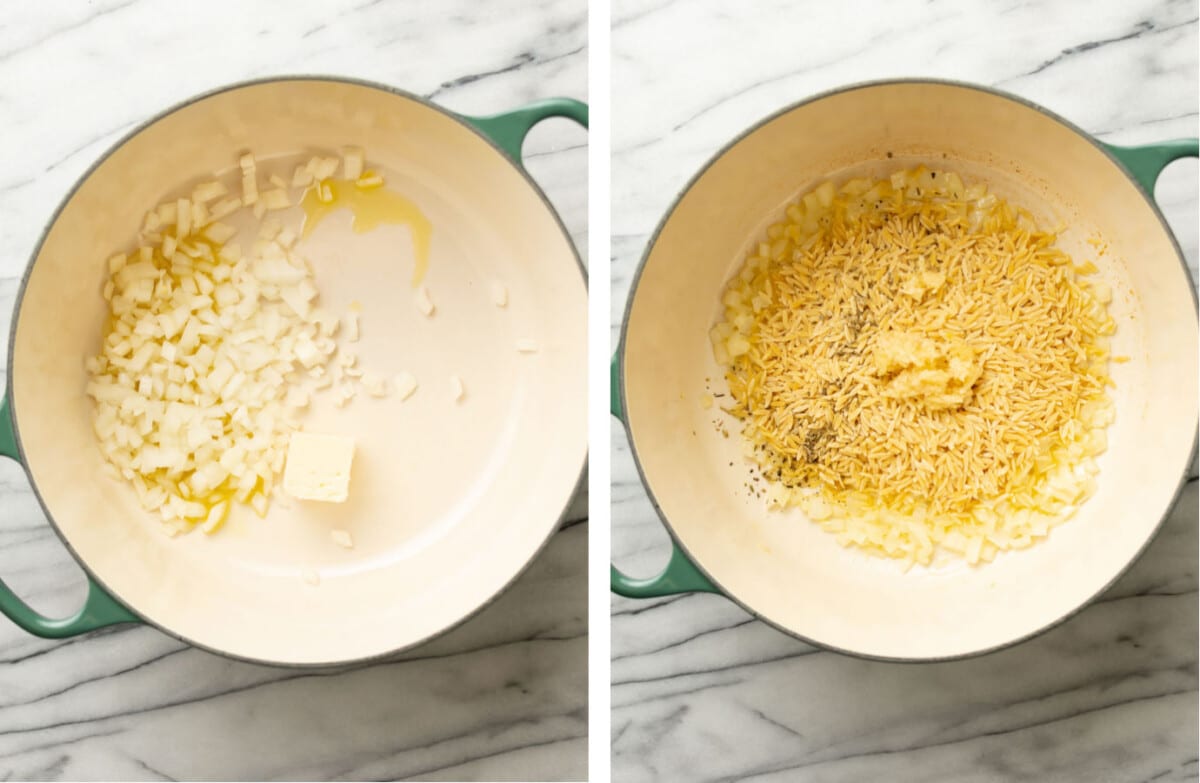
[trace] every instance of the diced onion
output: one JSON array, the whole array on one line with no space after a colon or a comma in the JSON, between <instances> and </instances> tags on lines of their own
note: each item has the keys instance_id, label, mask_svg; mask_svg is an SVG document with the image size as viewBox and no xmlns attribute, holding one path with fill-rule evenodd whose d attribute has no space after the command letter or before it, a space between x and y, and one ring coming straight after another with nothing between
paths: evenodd
<instances>
[{"instance_id":1,"label":"diced onion","mask_svg":"<svg viewBox=\"0 0 1200 783\"><path fill-rule=\"evenodd\" d=\"M247 154L239 160L243 181L243 197L222 199L228 191L220 181L197 185L191 196L164 203L147 214L145 227L174 226L156 245L144 245L134 254L113 254L107 261L108 278L103 289L111 315L99 355L87 358L87 394L94 399L93 428L110 467L132 483L143 506L160 515L172 535L198 525L206 534L220 530L234 501L248 504L264 516L283 466L288 438L297 425L294 414L308 405L308 393L286 382L304 369L323 372L337 351L326 311L313 318L317 289L310 267L290 253L295 234L275 223L244 259L238 245L227 245L237 231L222 220L247 204L274 209L291 204L283 187L257 196L255 158Z\"/></svg>"},{"instance_id":2,"label":"diced onion","mask_svg":"<svg viewBox=\"0 0 1200 783\"><path fill-rule=\"evenodd\" d=\"M408 398L418 389L418 383L414 375L408 372L401 372L395 376L394 380L397 393L402 401Z\"/></svg>"},{"instance_id":3,"label":"diced onion","mask_svg":"<svg viewBox=\"0 0 1200 783\"><path fill-rule=\"evenodd\" d=\"M414 302L419 312L428 317L432 316L435 310L435 306L425 286L419 286L416 291L414 297Z\"/></svg>"},{"instance_id":4,"label":"diced onion","mask_svg":"<svg viewBox=\"0 0 1200 783\"><path fill-rule=\"evenodd\" d=\"M356 180L362 176L364 163L364 154L362 149L357 147L348 147L343 154L343 177L348 180Z\"/></svg>"},{"instance_id":5,"label":"diced onion","mask_svg":"<svg viewBox=\"0 0 1200 783\"><path fill-rule=\"evenodd\" d=\"M388 392L387 382L384 378L368 373L364 373L362 380L363 387L371 397L386 397Z\"/></svg>"}]
</instances>

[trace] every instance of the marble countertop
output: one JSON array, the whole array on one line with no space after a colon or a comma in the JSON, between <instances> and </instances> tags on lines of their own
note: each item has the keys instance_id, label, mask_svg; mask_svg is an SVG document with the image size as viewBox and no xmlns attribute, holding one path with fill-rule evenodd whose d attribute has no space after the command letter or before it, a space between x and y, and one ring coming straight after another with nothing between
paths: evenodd
<instances>
[{"instance_id":1,"label":"marble countertop","mask_svg":"<svg viewBox=\"0 0 1200 783\"><path fill-rule=\"evenodd\" d=\"M668 780L713 781L1180 781L1197 779L1197 482L1192 478L1159 537L1133 569L1097 603L1055 630L1010 650L971 660L933 665L879 664L819 651L765 625L717 595L697 595L644 601L612 597L613 779L625 782ZM685 182L724 142L762 116L806 96L855 81L898 76L938 76L998 86L1044 104L1107 141L1133 143L1197 135L1197 3L1113 2L1088 4L1003 1L902 0L865 6L847 3L614 0L612 209L613 245L612 341L614 346L630 280L650 233ZM635 576L656 573L666 562L669 542L637 479L623 429L613 424L613 541L614 562ZM1168 168L1156 193L1195 276L1197 259L1197 164L1187 159Z\"/></svg>"},{"instance_id":2,"label":"marble countertop","mask_svg":"<svg viewBox=\"0 0 1200 783\"><path fill-rule=\"evenodd\" d=\"M67 641L38 640L0 619L0 779L582 779L587 770L586 498L580 497L546 551L500 600L462 627L393 661L336 672L308 672L243 664L192 649L148 627L122 627ZM282 73L345 74L392 84L431 97L449 109L485 115L555 94L587 99L586 4L581 0L553 0L533 6L520 0L490 3L482 13L474 2L171 3L152 0L99 0L87 3L13 5L0 32L0 214L0 309L6 345L16 285L44 223L75 180L113 141L150 115L196 93L230 82ZM81 572L49 529L18 466L0 463L0 577L46 614L65 614L79 606L85 588ZM586 133L566 120L543 123L532 133L525 148L529 168L559 210L580 248L586 248Z\"/></svg>"}]
</instances>

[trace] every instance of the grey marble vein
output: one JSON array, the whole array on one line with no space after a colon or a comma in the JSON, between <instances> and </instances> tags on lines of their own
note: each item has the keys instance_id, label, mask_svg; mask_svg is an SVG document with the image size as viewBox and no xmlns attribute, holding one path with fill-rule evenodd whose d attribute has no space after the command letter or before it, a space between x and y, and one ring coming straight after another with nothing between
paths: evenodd
<instances>
[{"instance_id":1,"label":"grey marble vein","mask_svg":"<svg viewBox=\"0 0 1200 783\"><path fill-rule=\"evenodd\" d=\"M1196 781L1197 772L1197 481L1190 481L1158 538L1134 568L1092 606L1061 626L1024 644L978 659L933 665L880 664L824 652L768 627L718 595L693 595L641 601L612 597L612 757L614 781L956 781ZM907 1L862 5L764 0L749 7L713 1L613 0L612 343L615 347L633 273L652 231L688 178L728 140L763 116L807 96L855 81L911 75L949 78L1001 86L1045 105L1108 142L1127 144L1197 135L1197 3L1148 0L1077 5L1059 2ZM648 575L664 565L670 543L636 475L622 427L612 426L612 533L614 561L630 573ZM1197 250L1197 164L1187 159L1167 168L1155 194L1196 278Z\"/></svg>"},{"instance_id":2,"label":"grey marble vein","mask_svg":"<svg viewBox=\"0 0 1200 783\"><path fill-rule=\"evenodd\" d=\"M194 649L147 627L121 627L63 641L40 640L0 621L0 779L154 780L197 779L461 779L565 780L585 777L587 743L586 492L581 492L545 552L498 602L452 633L390 661L333 671L298 671L237 663ZM277 5L220 1L186 7L159 0L13 5L0 29L0 102L7 118L0 135L0 338L6 346L18 280L45 222L78 176L113 142L141 120L191 95L230 82L280 73L341 73L399 86L467 114L490 114L555 94L587 99L586 4L581 0L487 3L330 2ZM0 576L43 613L64 614L80 605L84 592L83 576L44 521L21 469L0 461ZM529 172L557 209L582 252L586 247L586 132L565 120L538 125L525 144Z\"/></svg>"}]
</instances>

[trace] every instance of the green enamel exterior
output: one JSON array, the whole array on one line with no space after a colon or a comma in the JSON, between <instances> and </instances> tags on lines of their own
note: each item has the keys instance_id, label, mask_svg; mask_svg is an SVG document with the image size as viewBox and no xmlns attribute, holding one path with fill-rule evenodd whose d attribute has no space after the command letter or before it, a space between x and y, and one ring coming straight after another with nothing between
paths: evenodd
<instances>
[{"instance_id":1,"label":"green enamel exterior","mask_svg":"<svg viewBox=\"0 0 1200 783\"><path fill-rule=\"evenodd\" d=\"M34 635L46 638L59 639L78 635L115 624L143 622L139 618L120 604L89 578L87 598L82 608L73 616L58 619L45 617L21 601L7 586L0 582L0 610L21 628Z\"/></svg>"},{"instance_id":2,"label":"green enamel exterior","mask_svg":"<svg viewBox=\"0 0 1200 783\"><path fill-rule=\"evenodd\" d=\"M20 458L7 399L5 396L0 402L0 455L7 457L20 463Z\"/></svg>"},{"instance_id":3,"label":"green enamel exterior","mask_svg":"<svg viewBox=\"0 0 1200 783\"><path fill-rule=\"evenodd\" d=\"M615 353L611 360L610 367L610 412L612 416L624 422L620 390L619 357Z\"/></svg>"},{"instance_id":4,"label":"green enamel exterior","mask_svg":"<svg viewBox=\"0 0 1200 783\"><path fill-rule=\"evenodd\" d=\"M525 138L534 125L546 119L560 117L572 119L584 127L588 128L588 105L573 99L562 97L546 99L512 111L485 117L465 117L464 119L490 138L515 161L522 162L521 149Z\"/></svg>"},{"instance_id":5,"label":"green enamel exterior","mask_svg":"<svg viewBox=\"0 0 1200 783\"><path fill-rule=\"evenodd\" d=\"M657 576L645 579L635 579L624 574L614 566L610 566L610 589L617 594L632 598L649 598L689 592L704 592L717 593L721 592L682 551L677 544L673 543L672 555L665 569ZM610 366L610 413L619 420L624 421L621 408L619 356L614 354Z\"/></svg>"},{"instance_id":6,"label":"green enamel exterior","mask_svg":"<svg viewBox=\"0 0 1200 783\"><path fill-rule=\"evenodd\" d=\"M693 564L677 545L673 545L672 555L665 570L655 577L640 579L631 578L611 566L610 579L611 590L620 595L631 598L652 598L676 594L697 592L722 593L719 589Z\"/></svg>"},{"instance_id":7,"label":"green enamel exterior","mask_svg":"<svg viewBox=\"0 0 1200 783\"><path fill-rule=\"evenodd\" d=\"M0 611L28 633L47 638L62 638L78 635L107 626L121 623L142 622L139 618L110 596L93 581L89 579L88 594L83 606L75 615L65 618L49 618L35 611L20 599L4 582L0 580ZM20 463L20 457L7 398L0 401L0 454Z\"/></svg>"},{"instance_id":8,"label":"green enamel exterior","mask_svg":"<svg viewBox=\"0 0 1200 783\"><path fill-rule=\"evenodd\" d=\"M1135 146L1121 146L1105 144L1105 148L1126 168L1129 173L1141 186L1149 196L1153 197L1155 184L1163 169L1174 160L1185 157L1197 157L1200 150L1200 140L1194 138L1173 140L1154 144Z\"/></svg>"}]
</instances>

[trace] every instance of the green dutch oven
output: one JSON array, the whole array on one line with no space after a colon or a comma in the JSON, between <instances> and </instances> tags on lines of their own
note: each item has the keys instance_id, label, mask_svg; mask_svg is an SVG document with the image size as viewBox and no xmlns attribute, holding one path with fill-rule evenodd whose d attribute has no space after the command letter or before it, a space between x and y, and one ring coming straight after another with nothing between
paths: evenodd
<instances>
[{"instance_id":1,"label":"green dutch oven","mask_svg":"<svg viewBox=\"0 0 1200 783\"><path fill-rule=\"evenodd\" d=\"M675 545L667 567L656 577L637 579L612 569L612 591L639 599L693 591L722 593L768 623L818 646L875 659L910 661L942 660L984 653L1028 638L1062 621L1097 597L1132 564L1156 533L1185 479L1197 434L1197 303L1180 250L1153 200L1154 181L1174 159L1197 155L1197 139L1131 147L1104 144L1055 114L1018 97L978 86L941 81L903 80L856 85L814 97L770 116L727 144L687 185L653 235L632 286L612 373L612 413L623 421L641 478ZM741 490L750 473L738 437L722 438L699 401L708 379L722 380L706 335L720 313L719 295L754 241L790 200L825 179L885 173L920 163L954 170L1020 202L1050 225L1067 224L1059 243L1079 258L1097 255L1085 240L1099 235L1109 248L1096 262L1115 293L1110 310L1119 325L1113 352L1131 356L1129 364L1113 365L1117 419L1110 429L1096 495L1045 541L977 568L962 564L910 570L840 546L796 509L774 513Z\"/></svg>"},{"instance_id":2,"label":"green dutch oven","mask_svg":"<svg viewBox=\"0 0 1200 783\"><path fill-rule=\"evenodd\" d=\"M63 638L117 623L146 622L199 647L243 659L289 665L329 665L393 654L448 630L487 605L519 575L554 534L580 479L586 458L586 286L582 265L560 219L521 165L521 143L534 124L561 116L587 126L587 105L560 97L489 117L461 117L409 93L344 78L293 77L242 83L200 96L162 113L121 140L86 173L60 206L33 254L16 301L6 397L0 410L0 452L22 464L50 523L91 579L85 606L69 618L45 618L0 582L0 611L32 634ZM413 308L411 241L398 225L356 236L347 213L333 216L297 247L312 262L323 300L336 310L360 301L364 327L357 351L382 374L411 370L423 384L409 400L358 400L339 412L317 403L304 427L354 437L357 447L349 501L343 505L276 501L265 519L237 508L218 535L166 536L126 483L108 477L92 430L84 358L98 352L107 311L101 295L108 254L130 247L146 210L218 172L235 179L238 155L253 150L263 178L274 169L288 177L295 159L358 144L389 184L418 204L434 226L425 281L438 306L432 319ZM355 544L349 551L330 543L331 528L349 529ZM495 307L487 292L496 280L508 288L507 308ZM518 338L534 338L541 347L536 356L521 356L512 347ZM464 378L468 392L460 404L449 393L451 374Z\"/></svg>"}]
</instances>

